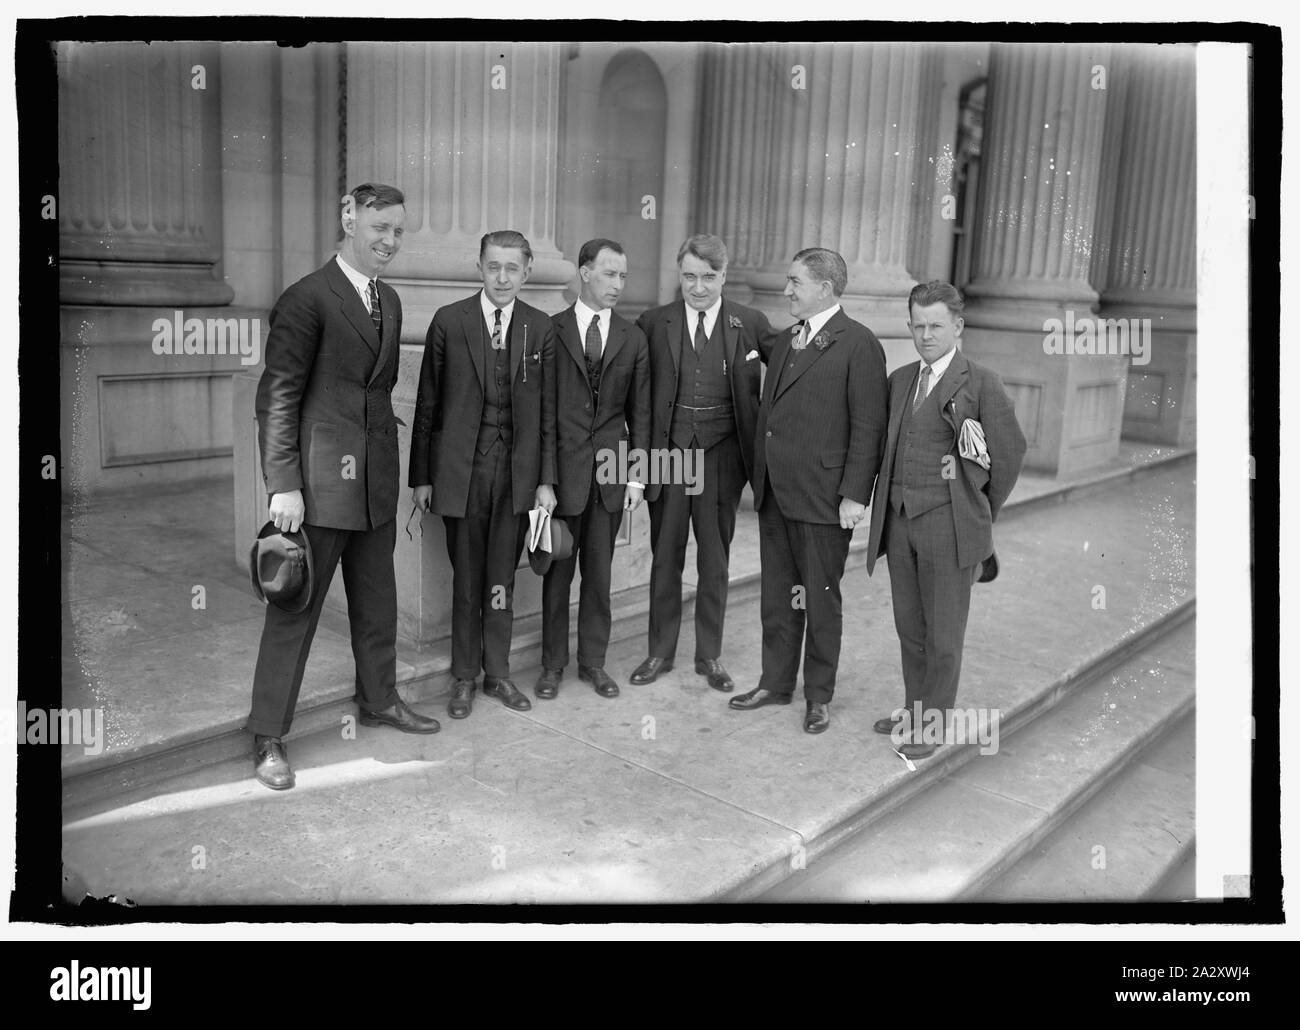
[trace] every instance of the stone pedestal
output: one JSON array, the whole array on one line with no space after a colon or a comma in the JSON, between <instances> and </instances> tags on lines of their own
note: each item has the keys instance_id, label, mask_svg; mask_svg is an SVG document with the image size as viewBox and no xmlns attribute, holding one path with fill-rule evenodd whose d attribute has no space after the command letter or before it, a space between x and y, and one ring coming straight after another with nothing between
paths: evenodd
<instances>
[{"instance_id":1,"label":"stone pedestal","mask_svg":"<svg viewBox=\"0 0 1300 1030\"><path fill-rule=\"evenodd\" d=\"M999 373L1016 403L1017 415L1029 444L1025 467L1065 476L1107 462L1117 453L1129 359L1123 354L1074 353L1074 339L1054 353L1053 329L1071 337L1069 326L1080 326L1095 315L1099 295L1089 282L1108 94L1097 86L1096 68L1109 64L1104 46L1001 45L991 48L988 98L971 281L968 285L964 352Z\"/></svg>"}]
</instances>

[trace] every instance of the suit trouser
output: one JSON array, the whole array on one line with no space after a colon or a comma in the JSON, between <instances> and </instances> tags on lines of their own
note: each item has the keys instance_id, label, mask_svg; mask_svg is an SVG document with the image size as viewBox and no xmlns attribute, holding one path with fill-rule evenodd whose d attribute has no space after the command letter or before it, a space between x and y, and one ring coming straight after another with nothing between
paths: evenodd
<instances>
[{"instance_id":1,"label":"suit trouser","mask_svg":"<svg viewBox=\"0 0 1300 1030\"><path fill-rule=\"evenodd\" d=\"M923 719L931 709L946 710L953 708L957 692L972 584L979 566L961 569L957 560L957 544L951 503L913 517L890 510L886 513L885 535L895 626L900 643L906 707L910 716L919 700Z\"/></svg>"},{"instance_id":2,"label":"suit trouser","mask_svg":"<svg viewBox=\"0 0 1300 1030\"><path fill-rule=\"evenodd\" d=\"M759 687L782 695L794 692L801 653L803 657L805 699L827 703L833 698L842 636L842 611L840 585L853 532L837 525L786 520L770 487L759 513L761 576L762 672Z\"/></svg>"},{"instance_id":3,"label":"suit trouser","mask_svg":"<svg viewBox=\"0 0 1300 1030\"><path fill-rule=\"evenodd\" d=\"M580 665L598 668L604 666L611 627L611 570L617 534L622 521L622 511L608 512L603 504L593 468L592 484L587 503L581 514L563 517L573 536L573 554L563 561L553 562L543 581L543 668L562 671L569 658L569 605L570 589L576 569L581 572L577 660Z\"/></svg>"},{"instance_id":4,"label":"suit trouser","mask_svg":"<svg viewBox=\"0 0 1300 1030\"><path fill-rule=\"evenodd\" d=\"M396 518L370 530L345 530L302 524L312 550L313 578L311 601L303 613L291 614L270 603L267 607L254 676L252 702L247 727L251 733L281 737L289 731L311 645L336 566L342 564L352 648L356 666L356 699L362 710L379 711L392 706L399 698L395 687L397 607L393 555L396 539Z\"/></svg>"},{"instance_id":5,"label":"suit trouser","mask_svg":"<svg viewBox=\"0 0 1300 1030\"><path fill-rule=\"evenodd\" d=\"M704 451L701 488L699 494L687 495L685 483L664 484L657 499L649 504L651 544L653 553L650 584L649 656L670 659L675 656L680 631L682 611L682 578L689 534L693 526L697 547L697 590L695 604L696 659L717 659L721 654L729 576L729 552L735 529L736 515L746 479L739 439L733 434Z\"/></svg>"},{"instance_id":6,"label":"suit trouser","mask_svg":"<svg viewBox=\"0 0 1300 1030\"><path fill-rule=\"evenodd\" d=\"M480 670L493 678L506 679L510 674L509 658L512 638L515 573L524 543L527 519L513 511L512 464L510 446L499 438L486 454L474 453L465 518L444 517L447 551L452 567L452 676L459 680L475 680Z\"/></svg>"}]
</instances>

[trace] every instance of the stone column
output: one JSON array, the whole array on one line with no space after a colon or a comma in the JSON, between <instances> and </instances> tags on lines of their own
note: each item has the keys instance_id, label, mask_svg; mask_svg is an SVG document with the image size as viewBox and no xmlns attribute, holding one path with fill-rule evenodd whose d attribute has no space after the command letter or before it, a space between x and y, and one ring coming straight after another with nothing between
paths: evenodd
<instances>
[{"instance_id":1,"label":"stone column","mask_svg":"<svg viewBox=\"0 0 1300 1030\"><path fill-rule=\"evenodd\" d=\"M476 269L480 237L489 230L513 228L528 236L534 255L532 275L521 296L528 302L551 312L564 308L562 291L576 271L555 244L562 51L558 44L424 43L394 44L351 43L347 49L347 185L370 179L392 183L406 193L406 229L402 249L385 277L401 292L404 306L404 342L421 342L435 309L479 287Z\"/></svg>"},{"instance_id":2,"label":"stone column","mask_svg":"<svg viewBox=\"0 0 1300 1030\"><path fill-rule=\"evenodd\" d=\"M917 124L921 109L921 54L916 48L866 44L721 49L709 55L704 92L708 106L703 117L702 160L708 170L699 210L735 250L736 284L748 288L753 304L768 313L779 326L792 322L782 292L791 257L805 246L824 246L840 252L849 267L849 286L841 302L849 314L871 326L883 340L907 341L905 297L914 283L906 268L911 198L917 158Z\"/></svg>"},{"instance_id":3,"label":"stone column","mask_svg":"<svg viewBox=\"0 0 1300 1030\"><path fill-rule=\"evenodd\" d=\"M1108 96L1109 52L1101 45L1019 45L991 47L985 132L970 283L964 288L968 300L964 350L1000 374L1016 404L1017 415L1030 445L1025 467L1066 475L1106 462L1117 453L1128 357L1074 352L1076 331L1093 317L1099 296L1089 281L1098 199L1103 184L1100 172Z\"/></svg>"},{"instance_id":4,"label":"stone column","mask_svg":"<svg viewBox=\"0 0 1300 1030\"><path fill-rule=\"evenodd\" d=\"M1196 58L1192 47L1146 47L1128 56L1129 74L1110 245L1100 314L1145 339L1145 350L1132 347L1122 428L1125 439L1189 446L1195 438L1196 326Z\"/></svg>"}]
</instances>

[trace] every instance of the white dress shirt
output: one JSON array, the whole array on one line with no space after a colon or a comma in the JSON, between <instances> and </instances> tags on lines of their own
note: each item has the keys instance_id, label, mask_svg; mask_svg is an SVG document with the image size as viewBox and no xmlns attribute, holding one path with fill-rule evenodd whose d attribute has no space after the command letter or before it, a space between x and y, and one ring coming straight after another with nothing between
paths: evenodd
<instances>
[{"instance_id":1,"label":"white dress shirt","mask_svg":"<svg viewBox=\"0 0 1300 1030\"><path fill-rule=\"evenodd\" d=\"M807 341L811 344L816 335L825 325L841 308L841 304L837 303L825 311L819 313L806 320L808 327Z\"/></svg>"},{"instance_id":2,"label":"white dress shirt","mask_svg":"<svg viewBox=\"0 0 1300 1030\"><path fill-rule=\"evenodd\" d=\"M495 312L497 308L486 296L486 291L480 291L480 297L481 307L487 328L489 340L495 327ZM513 298L509 304L500 309L501 313L502 340L506 338L515 302Z\"/></svg>"},{"instance_id":3,"label":"white dress shirt","mask_svg":"<svg viewBox=\"0 0 1300 1030\"><path fill-rule=\"evenodd\" d=\"M957 350L956 345L943 356L935 361L929 366L931 371L926 388L925 398L931 392L950 364ZM917 397L921 389L919 369L918 371L918 378ZM923 368L925 363L922 361Z\"/></svg>"},{"instance_id":4,"label":"white dress shirt","mask_svg":"<svg viewBox=\"0 0 1300 1030\"><path fill-rule=\"evenodd\" d=\"M720 295L710 308L706 309L704 313L704 326L706 338L711 338L720 312L722 299ZM688 331L693 342L699 320L699 312L684 302Z\"/></svg>"},{"instance_id":5,"label":"white dress shirt","mask_svg":"<svg viewBox=\"0 0 1300 1030\"><path fill-rule=\"evenodd\" d=\"M337 254L336 260L342 270L357 291L367 312L371 312L371 305L369 295L369 286L372 281L377 283L377 279L372 280L356 269L343 259L342 254Z\"/></svg>"},{"instance_id":6,"label":"white dress shirt","mask_svg":"<svg viewBox=\"0 0 1300 1030\"><path fill-rule=\"evenodd\" d=\"M609 308L598 311L593 311L579 298L575 303L575 314L578 325L580 341L585 345L587 331L592 319L597 318L601 341L601 352L602 358L606 344L611 324Z\"/></svg>"}]
</instances>

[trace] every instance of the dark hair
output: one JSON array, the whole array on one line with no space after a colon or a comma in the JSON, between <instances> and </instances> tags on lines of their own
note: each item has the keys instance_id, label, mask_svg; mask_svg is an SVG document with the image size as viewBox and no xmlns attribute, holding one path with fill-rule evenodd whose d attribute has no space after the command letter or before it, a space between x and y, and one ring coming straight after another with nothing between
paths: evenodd
<instances>
[{"instance_id":1,"label":"dark hair","mask_svg":"<svg viewBox=\"0 0 1300 1030\"><path fill-rule=\"evenodd\" d=\"M939 279L916 285L910 292L908 300L908 311L910 317L913 306L927 307L937 303L944 303L953 317L962 317L964 312L964 300L960 292L950 283Z\"/></svg>"},{"instance_id":2,"label":"dark hair","mask_svg":"<svg viewBox=\"0 0 1300 1030\"><path fill-rule=\"evenodd\" d=\"M796 254L794 260L803 263L813 277L820 282L829 282L836 297L841 297L847 287L848 279L847 266L842 256L835 251L823 248L807 248Z\"/></svg>"},{"instance_id":3,"label":"dark hair","mask_svg":"<svg viewBox=\"0 0 1300 1030\"><path fill-rule=\"evenodd\" d=\"M691 236L684 241L679 249L676 260L679 266L688 253L705 262L715 271L724 271L728 262L727 248L723 240L718 236L706 234L697 234Z\"/></svg>"},{"instance_id":4,"label":"dark hair","mask_svg":"<svg viewBox=\"0 0 1300 1030\"><path fill-rule=\"evenodd\" d=\"M532 262L533 256L529 242L524 235L514 230L499 230L486 233L481 239L479 257L481 263L488 245L506 248L515 248L521 250L527 264Z\"/></svg>"},{"instance_id":5,"label":"dark hair","mask_svg":"<svg viewBox=\"0 0 1300 1030\"><path fill-rule=\"evenodd\" d=\"M357 207L371 207L377 209L382 209L396 205L404 205L405 201L403 192L396 187L380 183L367 183L356 186L351 192Z\"/></svg>"},{"instance_id":6,"label":"dark hair","mask_svg":"<svg viewBox=\"0 0 1300 1030\"><path fill-rule=\"evenodd\" d=\"M582 246L579 253L578 262L579 267L584 267L593 263L602 250L608 249L619 255L625 255L624 249L618 242L607 239L600 238L587 241Z\"/></svg>"}]
</instances>

